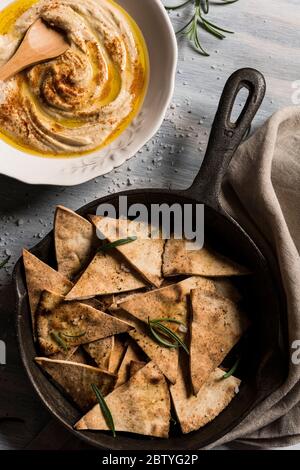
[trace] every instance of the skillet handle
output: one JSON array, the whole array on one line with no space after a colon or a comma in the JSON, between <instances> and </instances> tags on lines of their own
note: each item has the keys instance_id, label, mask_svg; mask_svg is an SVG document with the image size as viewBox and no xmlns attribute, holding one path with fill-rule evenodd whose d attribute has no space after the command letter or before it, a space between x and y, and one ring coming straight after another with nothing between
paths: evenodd
<instances>
[{"instance_id":1,"label":"skillet handle","mask_svg":"<svg viewBox=\"0 0 300 470\"><path fill-rule=\"evenodd\" d=\"M265 79L261 73L251 68L245 68L237 71L230 76L224 88L213 124L205 156L201 168L192 185L186 192L192 197L201 201L214 209L221 210L220 196L222 181L230 163L231 159L241 142L261 104L265 94L266 88ZM236 98L239 92L243 88L248 89L249 93L246 103L240 115L235 123L230 120Z\"/></svg>"}]
</instances>

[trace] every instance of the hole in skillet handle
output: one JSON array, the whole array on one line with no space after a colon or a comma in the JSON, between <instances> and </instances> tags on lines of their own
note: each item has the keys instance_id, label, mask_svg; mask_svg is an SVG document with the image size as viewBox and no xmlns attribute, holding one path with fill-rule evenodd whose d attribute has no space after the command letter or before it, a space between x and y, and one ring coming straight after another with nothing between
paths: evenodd
<instances>
[{"instance_id":1,"label":"hole in skillet handle","mask_svg":"<svg viewBox=\"0 0 300 470\"><path fill-rule=\"evenodd\" d=\"M233 155L242 141L254 118L263 100L266 89L266 85L265 80L262 74L256 70L248 68L244 68L233 73L226 82L213 123L205 156L201 168L192 185L186 192L190 196L215 209L219 212L224 213L219 200L222 182ZM238 95L241 90L246 88L248 91L248 97L243 108L235 122L231 120L234 106Z\"/></svg>"}]
</instances>

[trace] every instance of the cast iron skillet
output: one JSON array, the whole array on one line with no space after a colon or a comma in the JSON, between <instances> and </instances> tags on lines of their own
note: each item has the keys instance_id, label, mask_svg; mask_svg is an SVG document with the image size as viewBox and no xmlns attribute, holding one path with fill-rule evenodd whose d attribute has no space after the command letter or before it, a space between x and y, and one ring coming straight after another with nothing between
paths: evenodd
<instances>
[{"instance_id":1,"label":"cast iron skillet","mask_svg":"<svg viewBox=\"0 0 300 470\"><path fill-rule=\"evenodd\" d=\"M21 258L17 263L14 272L17 300L16 323L18 340L22 359L28 375L37 393L50 412L67 428L79 438L96 447L123 450L132 450L197 449L208 445L224 435L238 424L256 404L265 398L284 381L287 371L287 360L282 343L283 330L282 321L285 305L281 290L276 263L266 243L257 235L254 241L236 221L225 212L220 203L221 184L231 159L252 121L263 99L265 92L265 81L260 73L252 69L243 69L234 73L226 84L213 125L205 158L200 171L191 187L183 191L155 189L126 191L121 193L104 197L81 208L78 213L84 216L95 212L99 203L110 203L118 207L118 195L128 196L128 204L143 203L147 205L166 203L192 204L205 203L205 236L219 251L248 266L255 274L246 281L245 302L252 323L252 327L244 346L243 360L240 375L243 380L239 393L228 407L213 421L198 431L183 436L175 426L169 439L154 439L130 434L118 433L115 439L107 432L77 432L71 427L82 414L55 387L32 360L38 353L33 342L30 317L23 265ZM42 260L55 267L55 259L53 247L53 233L51 232L37 245L31 251ZM241 115L235 123L230 122L231 112L238 92L243 86L249 90L249 96Z\"/></svg>"}]
</instances>

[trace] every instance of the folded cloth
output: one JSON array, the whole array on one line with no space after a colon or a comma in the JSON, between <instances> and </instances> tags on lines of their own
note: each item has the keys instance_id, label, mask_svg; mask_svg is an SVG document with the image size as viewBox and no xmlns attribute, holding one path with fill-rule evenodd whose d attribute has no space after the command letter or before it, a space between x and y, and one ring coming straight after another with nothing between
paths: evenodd
<instances>
[{"instance_id":1,"label":"folded cloth","mask_svg":"<svg viewBox=\"0 0 300 470\"><path fill-rule=\"evenodd\" d=\"M261 447L282 447L300 442L300 362L300 325L300 124L300 107L282 109L274 115L248 140L242 144L234 156L230 165L227 181L231 191L225 191L225 208L250 231L254 227L267 239L278 259L281 277L287 300L288 330L290 350L290 364L288 377L283 385L255 408L238 426L211 446L212 447L236 440L240 442ZM299 354L293 347L298 347ZM230 200L226 195L231 194Z\"/></svg>"}]
</instances>

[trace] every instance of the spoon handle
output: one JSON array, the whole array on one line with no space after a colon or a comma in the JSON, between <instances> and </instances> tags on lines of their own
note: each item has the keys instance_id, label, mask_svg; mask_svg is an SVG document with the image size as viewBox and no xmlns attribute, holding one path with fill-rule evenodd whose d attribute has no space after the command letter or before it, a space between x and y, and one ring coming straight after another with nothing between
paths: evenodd
<instances>
[{"instance_id":1,"label":"spoon handle","mask_svg":"<svg viewBox=\"0 0 300 470\"><path fill-rule=\"evenodd\" d=\"M24 65L24 61L22 61L19 55L20 54L15 54L8 62L1 67L0 68L0 80L4 81L10 78L20 71L27 67Z\"/></svg>"}]
</instances>

